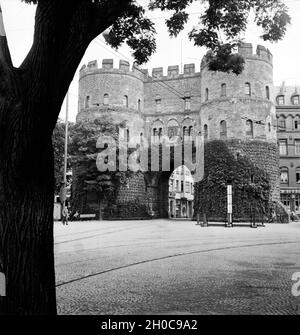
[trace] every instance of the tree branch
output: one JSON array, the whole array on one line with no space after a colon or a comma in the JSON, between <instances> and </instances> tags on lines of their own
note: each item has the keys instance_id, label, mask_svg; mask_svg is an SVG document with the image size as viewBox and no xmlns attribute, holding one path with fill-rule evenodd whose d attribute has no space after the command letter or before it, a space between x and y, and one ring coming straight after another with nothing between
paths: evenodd
<instances>
[{"instance_id":1,"label":"tree branch","mask_svg":"<svg viewBox=\"0 0 300 335\"><path fill-rule=\"evenodd\" d=\"M23 75L24 85L27 91L27 96L34 96L34 100L37 104L41 103L38 116L49 123L54 127L62 103L71 81L88 46L92 40L111 25L126 9L133 0L119 0L94 2L85 0L69 1L53 0L51 1L39 2L36 13L35 26L34 41L31 49L19 70ZM44 107L47 103L49 107L46 112ZM52 111L49 116L49 109Z\"/></svg>"},{"instance_id":2,"label":"tree branch","mask_svg":"<svg viewBox=\"0 0 300 335\"><path fill-rule=\"evenodd\" d=\"M11 69L12 65L13 67L11 57L8 46L6 35L3 18L1 6L0 4L0 62L2 66L9 66Z\"/></svg>"}]
</instances>

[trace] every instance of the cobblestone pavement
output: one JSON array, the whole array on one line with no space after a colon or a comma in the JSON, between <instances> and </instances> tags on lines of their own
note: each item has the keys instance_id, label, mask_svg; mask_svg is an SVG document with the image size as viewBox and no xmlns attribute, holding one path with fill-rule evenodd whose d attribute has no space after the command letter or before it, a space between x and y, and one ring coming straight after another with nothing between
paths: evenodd
<instances>
[{"instance_id":1,"label":"cobblestone pavement","mask_svg":"<svg viewBox=\"0 0 300 335\"><path fill-rule=\"evenodd\" d=\"M272 224L254 229L244 225L232 228L220 226L201 227L190 221L150 220L152 221L135 221L71 222L68 227L55 222L55 245L58 311L61 314L300 314L300 297L294 297L291 291L293 283L292 274L300 271L300 222L287 225L279 224Z\"/></svg>"}]
</instances>

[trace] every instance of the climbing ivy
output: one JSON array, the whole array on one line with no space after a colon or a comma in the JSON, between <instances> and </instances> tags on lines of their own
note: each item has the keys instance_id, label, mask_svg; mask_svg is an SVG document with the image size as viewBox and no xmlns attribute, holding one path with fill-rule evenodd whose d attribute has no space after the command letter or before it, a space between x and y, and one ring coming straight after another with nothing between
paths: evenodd
<instances>
[{"instance_id":1,"label":"climbing ivy","mask_svg":"<svg viewBox=\"0 0 300 335\"><path fill-rule=\"evenodd\" d=\"M210 219L226 219L227 211L227 184L231 181L233 192L233 218L236 220L249 219L255 215L258 220L262 215L268 216L272 202L271 197L271 184L269 176L266 172L253 163L247 155L234 154L227 142L216 140L205 143L205 151L204 176L203 180L195 184L195 201L194 208L195 217L198 213L202 216L204 212Z\"/></svg>"}]
</instances>

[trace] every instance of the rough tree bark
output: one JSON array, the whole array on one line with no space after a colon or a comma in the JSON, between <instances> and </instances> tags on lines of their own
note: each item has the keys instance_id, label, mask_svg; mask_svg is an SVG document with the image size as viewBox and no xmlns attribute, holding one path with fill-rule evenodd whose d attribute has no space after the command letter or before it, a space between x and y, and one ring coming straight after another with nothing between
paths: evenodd
<instances>
[{"instance_id":1,"label":"rough tree bark","mask_svg":"<svg viewBox=\"0 0 300 335\"><path fill-rule=\"evenodd\" d=\"M112 23L126 8L130 1L104 1L100 3L84 0L71 1L51 0L44 0L39 2L36 13L34 40L32 47L20 68L14 68L10 56L1 13L0 23L0 271L6 275L6 297L0 297L0 314L56 314L55 280L53 242L53 197L54 181L53 154L51 137L65 94L85 51L92 39L109 27Z\"/></svg>"}]
</instances>

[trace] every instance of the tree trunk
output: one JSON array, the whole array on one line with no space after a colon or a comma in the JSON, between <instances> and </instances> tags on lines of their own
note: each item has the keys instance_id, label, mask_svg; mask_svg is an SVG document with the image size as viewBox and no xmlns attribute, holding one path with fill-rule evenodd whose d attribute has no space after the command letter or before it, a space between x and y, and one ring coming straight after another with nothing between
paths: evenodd
<instances>
[{"instance_id":1,"label":"tree trunk","mask_svg":"<svg viewBox=\"0 0 300 335\"><path fill-rule=\"evenodd\" d=\"M56 314L53 232L54 180L53 152L51 138L65 95L87 47L92 40L112 24L122 13L131 0L116 0L100 2L82 0L74 1L51 0L38 2L35 21L35 29L33 45L21 66L17 69L13 66L9 51L0 7L0 270L6 277L6 297L0 297L0 314Z\"/></svg>"},{"instance_id":2,"label":"tree trunk","mask_svg":"<svg viewBox=\"0 0 300 335\"><path fill-rule=\"evenodd\" d=\"M56 310L53 233L53 189L54 185L52 151L50 140L47 146L42 153L37 151L35 159L31 161L32 165L31 169L23 168L16 169L18 158L13 158L11 164L4 167L1 163L0 180L1 197L0 202L0 230L1 252L1 271L6 275L6 297L0 298L0 314L55 314ZM4 155L2 149L0 155Z\"/></svg>"}]
</instances>

